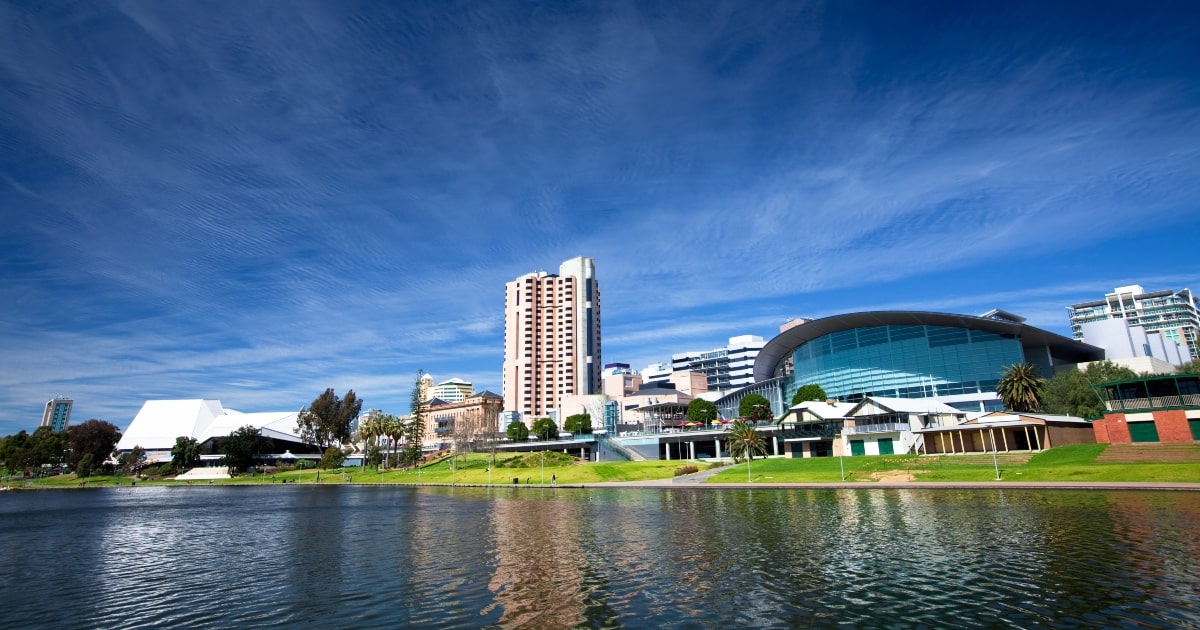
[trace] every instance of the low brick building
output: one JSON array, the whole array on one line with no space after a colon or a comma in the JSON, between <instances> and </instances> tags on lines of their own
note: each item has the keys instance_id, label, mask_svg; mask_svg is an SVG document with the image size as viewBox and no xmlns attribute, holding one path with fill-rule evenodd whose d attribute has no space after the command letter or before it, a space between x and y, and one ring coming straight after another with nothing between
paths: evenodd
<instances>
[{"instance_id":1,"label":"low brick building","mask_svg":"<svg viewBox=\"0 0 1200 630\"><path fill-rule=\"evenodd\" d=\"M1092 423L1097 442L1113 444L1187 442L1200 441L1200 375L1170 375L1134 379L1103 384L1095 388L1105 402L1105 412L1103 418Z\"/></svg>"}]
</instances>

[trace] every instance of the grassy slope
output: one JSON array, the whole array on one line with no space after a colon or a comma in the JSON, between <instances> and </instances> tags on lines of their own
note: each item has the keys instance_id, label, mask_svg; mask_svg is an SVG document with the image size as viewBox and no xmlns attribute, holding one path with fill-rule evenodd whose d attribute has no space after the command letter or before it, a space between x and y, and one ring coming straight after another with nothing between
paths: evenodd
<instances>
[{"instance_id":1,"label":"grassy slope","mask_svg":"<svg viewBox=\"0 0 1200 630\"><path fill-rule=\"evenodd\" d=\"M994 481L995 469L989 458L971 457L956 461L956 457L928 458L908 455L755 460L750 467L754 482L841 482L843 464L847 482L876 483L880 476L910 476L917 481ZM1003 481L1147 481L1200 483L1200 463L1168 463L1107 464L1094 461L1107 445L1088 444L1059 447L1037 455L1022 463L1000 461L1001 476ZM378 472L355 468L320 472L320 484L364 483L438 483L489 484L488 456L476 453L458 460L453 470L448 458L427 465L420 470ZM544 480L548 485L553 475L561 485L612 481L635 481L671 478L680 461L580 463L560 453L546 453ZM514 477L522 484L543 482L541 454L498 455L489 480L494 485L510 485ZM244 475L232 480L217 480L215 484L277 483L282 480L317 484L317 470L281 472L269 477ZM745 463L718 472L708 480L712 483L744 483L748 477ZM34 487L78 487L81 481L71 474L34 481ZM85 481L88 487L116 485L114 477L93 477ZM147 485L177 485L173 480L138 482ZM129 484L132 479L123 477L121 484Z\"/></svg>"}]
</instances>

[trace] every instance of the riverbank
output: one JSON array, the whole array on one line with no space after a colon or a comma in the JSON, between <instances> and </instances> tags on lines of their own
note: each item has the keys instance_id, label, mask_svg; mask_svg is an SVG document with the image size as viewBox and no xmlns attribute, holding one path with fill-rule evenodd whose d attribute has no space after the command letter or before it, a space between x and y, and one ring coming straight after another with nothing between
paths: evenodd
<instances>
[{"instance_id":1,"label":"riverbank","mask_svg":"<svg viewBox=\"0 0 1200 630\"><path fill-rule=\"evenodd\" d=\"M233 478L183 481L170 478L93 477L82 480L70 474L29 481L14 478L3 483L18 489L107 487L136 485L259 485L282 484L329 485L424 485L558 487L660 487L851 488L874 487L905 488L967 487L1147 489L1194 489L1200 486L1200 444L1183 448L1159 449L1089 444L1066 446L1039 453L956 456L931 456L902 455L799 459L779 458L757 459L749 463L659 461L582 463L556 452L542 461L542 454L517 454L493 457L486 454L471 454L432 462L420 468L381 471L365 468L330 470L291 470L241 475ZM694 473L687 466L700 469Z\"/></svg>"}]
</instances>

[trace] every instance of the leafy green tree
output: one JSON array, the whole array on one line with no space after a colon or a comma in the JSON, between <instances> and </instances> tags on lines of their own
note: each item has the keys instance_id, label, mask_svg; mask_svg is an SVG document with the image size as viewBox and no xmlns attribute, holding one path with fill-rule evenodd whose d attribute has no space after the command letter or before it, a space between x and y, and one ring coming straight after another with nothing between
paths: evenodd
<instances>
[{"instance_id":1,"label":"leafy green tree","mask_svg":"<svg viewBox=\"0 0 1200 630\"><path fill-rule=\"evenodd\" d=\"M246 425L234 431L228 436L222 439L220 445L223 456L222 463L230 468L231 473L236 473L254 466L255 456L265 450L265 445L259 429L250 425Z\"/></svg>"},{"instance_id":2,"label":"leafy green tree","mask_svg":"<svg viewBox=\"0 0 1200 630\"><path fill-rule=\"evenodd\" d=\"M63 464L66 446L66 432L56 432L50 427L40 427L24 438L19 447L14 449L10 457L17 466L22 467L39 468L46 464Z\"/></svg>"},{"instance_id":3,"label":"leafy green tree","mask_svg":"<svg viewBox=\"0 0 1200 630\"><path fill-rule=\"evenodd\" d=\"M506 427L506 436L513 441L524 441L528 439L529 435L529 428L521 421L515 420Z\"/></svg>"},{"instance_id":4,"label":"leafy green tree","mask_svg":"<svg viewBox=\"0 0 1200 630\"><path fill-rule=\"evenodd\" d=\"M575 434L588 434L592 433L592 426L590 414L586 413L582 413L569 416L565 419L563 427L564 431Z\"/></svg>"},{"instance_id":5,"label":"leafy green tree","mask_svg":"<svg viewBox=\"0 0 1200 630\"><path fill-rule=\"evenodd\" d=\"M171 469L178 473L183 473L199 464L201 457L200 446L197 440L189 436L178 436L171 450L172 460L171 465Z\"/></svg>"},{"instance_id":6,"label":"leafy green tree","mask_svg":"<svg viewBox=\"0 0 1200 630\"><path fill-rule=\"evenodd\" d=\"M90 477L94 469L94 456L90 453L86 453L78 462L75 469L76 475L80 478L85 478Z\"/></svg>"},{"instance_id":7,"label":"leafy green tree","mask_svg":"<svg viewBox=\"0 0 1200 630\"><path fill-rule=\"evenodd\" d=\"M736 462L740 462L744 458L752 460L755 455L766 456L766 444L762 434L755 430L754 426L741 420L737 420L732 423L728 436L730 452Z\"/></svg>"},{"instance_id":8,"label":"leafy green tree","mask_svg":"<svg viewBox=\"0 0 1200 630\"><path fill-rule=\"evenodd\" d=\"M812 401L824 401L828 399L827 394L820 385L814 383L801 386L792 397L791 405L794 406L803 402Z\"/></svg>"},{"instance_id":9,"label":"leafy green tree","mask_svg":"<svg viewBox=\"0 0 1200 630\"><path fill-rule=\"evenodd\" d=\"M146 458L145 450L139 445L136 445L127 453L122 454L119 460L120 469L122 474L129 474L136 473L142 466Z\"/></svg>"},{"instance_id":10,"label":"leafy green tree","mask_svg":"<svg viewBox=\"0 0 1200 630\"><path fill-rule=\"evenodd\" d=\"M1089 364L1086 370L1072 369L1060 372L1047 381L1042 400L1042 409L1048 413L1074 416L1084 418L1096 418L1103 415L1104 405L1099 393L1092 389L1094 385L1105 382L1136 378L1137 374L1132 370L1106 360Z\"/></svg>"},{"instance_id":11,"label":"leafy green tree","mask_svg":"<svg viewBox=\"0 0 1200 630\"><path fill-rule=\"evenodd\" d=\"M18 431L18 433L0 438L0 459L6 468L17 468L23 465L18 463L19 453L24 449L29 437L28 433L24 430Z\"/></svg>"},{"instance_id":12,"label":"leafy green tree","mask_svg":"<svg viewBox=\"0 0 1200 630\"><path fill-rule=\"evenodd\" d=\"M558 427L550 417L538 418L534 423L532 429L532 434L540 440L548 440L556 438L558 434Z\"/></svg>"},{"instance_id":13,"label":"leafy green tree","mask_svg":"<svg viewBox=\"0 0 1200 630\"><path fill-rule=\"evenodd\" d=\"M312 402L308 408L302 408L298 418L298 431L302 440L308 444L315 444L323 449L335 442L339 444L349 442L352 422L359 416L363 402L355 396L354 390L349 390L344 398L338 398L333 389L329 388Z\"/></svg>"},{"instance_id":14,"label":"leafy green tree","mask_svg":"<svg viewBox=\"0 0 1200 630\"><path fill-rule=\"evenodd\" d=\"M121 436L118 427L106 421L97 419L90 419L80 424L68 427L67 443L69 450L67 457L68 463L72 468L76 467L80 459L88 453L92 454L94 463L101 463L108 459Z\"/></svg>"},{"instance_id":15,"label":"leafy green tree","mask_svg":"<svg viewBox=\"0 0 1200 630\"><path fill-rule=\"evenodd\" d=\"M424 374L423 370L418 369L410 397L410 416L403 424L403 437L405 441L404 460L407 464L415 464L421 459L422 449L426 431L425 418L427 407L422 395L423 391L421 381Z\"/></svg>"},{"instance_id":16,"label":"leafy green tree","mask_svg":"<svg viewBox=\"0 0 1200 630\"><path fill-rule=\"evenodd\" d=\"M322 469L329 469L341 467L345 460L346 456L342 449L334 446L329 446L323 453L318 466Z\"/></svg>"},{"instance_id":17,"label":"leafy green tree","mask_svg":"<svg viewBox=\"0 0 1200 630\"><path fill-rule=\"evenodd\" d=\"M696 398L689 402L686 413L688 421L707 424L718 418L718 411L715 403L700 398Z\"/></svg>"},{"instance_id":18,"label":"leafy green tree","mask_svg":"<svg viewBox=\"0 0 1200 630\"><path fill-rule=\"evenodd\" d=\"M1200 374L1200 360L1192 360L1191 362L1185 363L1177 368L1177 373L1184 374Z\"/></svg>"},{"instance_id":19,"label":"leafy green tree","mask_svg":"<svg viewBox=\"0 0 1200 630\"><path fill-rule=\"evenodd\" d=\"M771 414L770 402L764 397L758 394L748 394L739 402L738 413L740 417L754 419L754 420L763 419L763 408L767 414Z\"/></svg>"},{"instance_id":20,"label":"leafy green tree","mask_svg":"<svg viewBox=\"0 0 1200 630\"><path fill-rule=\"evenodd\" d=\"M1029 363L1020 363L1009 366L1004 372L997 384L997 393L1007 410L1019 412L1032 412L1038 410L1041 406L1041 401L1046 384L1046 380L1038 375L1036 366Z\"/></svg>"}]
</instances>

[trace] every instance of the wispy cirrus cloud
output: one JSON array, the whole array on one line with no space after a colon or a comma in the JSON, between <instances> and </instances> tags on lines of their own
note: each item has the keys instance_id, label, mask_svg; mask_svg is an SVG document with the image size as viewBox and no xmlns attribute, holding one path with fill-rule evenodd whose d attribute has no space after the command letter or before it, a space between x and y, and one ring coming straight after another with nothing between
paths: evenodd
<instances>
[{"instance_id":1,"label":"wispy cirrus cloud","mask_svg":"<svg viewBox=\"0 0 1200 630\"><path fill-rule=\"evenodd\" d=\"M773 335L786 317L888 308L977 312L999 306L1064 333L1066 305L1136 281L1150 288L1188 286L1200 273L1186 240L1196 229L1200 148L1194 9L1176 6L1114 8L1103 18L1048 7L992 6L921 7L712 2L689 7L406 4L402 7L319 2L245 3L216 12L202 6L120 2L52 8L12 3L0 6L0 214L9 229L0 234L0 333L7 365L0 373L0 434L33 427L45 399L62 392L76 397L79 414L126 423L148 397L213 397L244 410L299 407L326 387L353 388L371 405L403 412L416 368L501 391L503 282L580 254L595 258L602 290L605 361L648 362L719 344L737 334Z\"/></svg>"}]
</instances>

